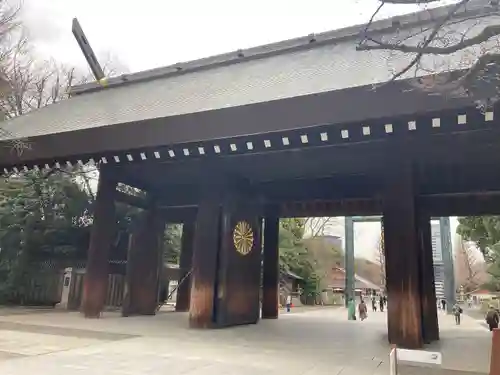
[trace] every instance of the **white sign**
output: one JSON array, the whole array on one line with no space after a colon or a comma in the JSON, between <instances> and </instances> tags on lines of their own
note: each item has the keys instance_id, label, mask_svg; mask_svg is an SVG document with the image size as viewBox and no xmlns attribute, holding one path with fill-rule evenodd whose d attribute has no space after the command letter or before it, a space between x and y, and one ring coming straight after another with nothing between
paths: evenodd
<instances>
[{"instance_id":1,"label":"white sign","mask_svg":"<svg viewBox=\"0 0 500 375\"><path fill-rule=\"evenodd\" d=\"M428 364L435 365L442 365L442 354L439 352L432 352L420 350L397 349L397 359L400 361Z\"/></svg>"}]
</instances>

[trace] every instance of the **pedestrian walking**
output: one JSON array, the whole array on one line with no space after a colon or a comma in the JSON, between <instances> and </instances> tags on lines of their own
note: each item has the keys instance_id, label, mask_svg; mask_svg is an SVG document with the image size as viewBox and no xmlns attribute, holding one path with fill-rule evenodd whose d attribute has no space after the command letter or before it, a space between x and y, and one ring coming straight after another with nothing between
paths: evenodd
<instances>
[{"instance_id":1,"label":"pedestrian walking","mask_svg":"<svg viewBox=\"0 0 500 375\"><path fill-rule=\"evenodd\" d=\"M456 325L460 325L461 321L461 315L463 312L462 308L457 304L456 302L452 309L452 312L455 318Z\"/></svg>"},{"instance_id":2,"label":"pedestrian walking","mask_svg":"<svg viewBox=\"0 0 500 375\"><path fill-rule=\"evenodd\" d=\"M358 310L361 322L367 318L367 307L363 299L360 304L358 306Z\"/></svg>"},{"instance_id":3,"label":"pedestrian walking","mask_svg":"<svg viewBox=\"0 0 500 375\"><path fill-rule=\"evenodd\" d=\"M374 295L372 298L372 311L375 312L377 311L377 303L376 298Z\"/></svg>"},{"instance_id":4,"label":"pedestrian walking","mask_svg":"<svg viewBox=\"0 0 500 375\"><path fill-rule=\"evenodd\" d=\"M441 301L442 310L445 311L446 311L446 301L447 300L443 299Z\"/></svg>"},{"instance_id":5,"label":"pedestrian walking","mask_svg":"<svg viewBox=\"0 0 500 375\"><path fill-rule=\"evenodd\" d=\"M381 295L379 299L379 303L380 311L383 312L384 312L384 306L385 304L384 299Z\"/></svg>"},{"instance_id":6,"label":"pedestrian walking","mask_svg":"<svg viewBox=\"0 0 500 375\"><path fill-rule=\"evenodd\" d=\"M286 299L286 311L289 312L291 311L292 300L291 295L288 295Z\"/></svg>"},{"instance_id":7,"label":"pedestrian walking","mask_svg":"<svg viewBox=\"0 0 500 375\"><path fill-rule=\"evenodd\" d=\"M498 329L500 317L498 312L491 304L488 311L486 315L486 323L488 324L490 332L494 330L492 329Z\"/></svg>"}]
</instances>

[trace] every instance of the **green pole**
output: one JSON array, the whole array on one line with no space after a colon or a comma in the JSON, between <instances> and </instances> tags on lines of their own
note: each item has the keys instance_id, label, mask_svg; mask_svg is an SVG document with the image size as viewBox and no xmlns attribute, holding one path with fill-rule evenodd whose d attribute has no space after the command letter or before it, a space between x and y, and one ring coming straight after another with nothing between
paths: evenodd
<instances>
[{"instance_id":1,"label":"green pole","mask_svg":"<svg viewBox=\"0 0 500 375\"><path fill-rule=\"evenodd\" d=\"M345 217L345 257L344 255L345 262L344 266L345 270L345 299L346 307L350 298L354 298L354 289L355 285L354 278L354 222L352 217Z\"/></svg>"}]
</instances>

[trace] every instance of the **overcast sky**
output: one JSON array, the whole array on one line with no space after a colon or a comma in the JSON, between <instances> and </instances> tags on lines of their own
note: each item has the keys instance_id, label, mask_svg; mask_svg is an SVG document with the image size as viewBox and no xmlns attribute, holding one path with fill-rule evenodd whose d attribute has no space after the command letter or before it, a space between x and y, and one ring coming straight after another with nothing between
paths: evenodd
<instances>
[{"instance_id":1,"label":"overcast sky","mask_svg":"<svg viewBox=\"0 0 500 375\"><path fill-rule=\"evenodd\" d=\"M380 3L376 0L263 0L241 1L217 0L187 0L177 1L155 0L127 1L109 0L24 0L23 19L38 53L45 58L53 58L57 61L74 66L86 67L85 61L71 33L71 21L74 16L78 18L97 56L111 56L131 72L139 71L278 41L345 27L366 22ZM376 223L356 224L355 245L357 254L374 259L380 234L380 224ZM385 6L379 17L384 17L412 12L422 8L414 6ZM343 236L343 230L341 226L333 230L334 234Z\"/></svg>"},{"instance_id":2,"label":"overcast sky","mask_svg":"<svg viewBox=\"0 0 500 375\"><path fill-rule=\"evenodd\" d=\"M23 17L40 52L60 61L84 66L84 59L71 33L71 19L77 16L97 55L112 53L132 71L143 70L282 40L335 29L366 22L378 5L378 0L263 0L241 1L217 0L187 0L177 1L155 0L128 1L108 0L24 0ZM410 12L420 9L415 6L386 6L379 16L383 17Z\"/></svg>"}]
</instances>

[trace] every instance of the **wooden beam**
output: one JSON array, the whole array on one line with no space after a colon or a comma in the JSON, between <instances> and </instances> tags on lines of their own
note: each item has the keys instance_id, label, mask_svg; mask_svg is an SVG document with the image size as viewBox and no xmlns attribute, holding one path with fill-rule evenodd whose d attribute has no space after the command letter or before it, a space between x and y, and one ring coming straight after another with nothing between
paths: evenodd
<instances>
[{"instance_id":1,"label":"wooden beam","mask_svg":"<svg viewBox=\"0 0 500 375\"><path fill-rule=\"evenodd\" d=\"M178 224L194 222L196 218L198 207L196 206L189 206L187 207L169 207L161 209L161 214L165 221L170 224Z\"/></svg>"},{"instance_id":2,"label":"wooden beam","mask_svg":"<svg viewBox=\"0 0 500 375\"><path fill-rule=\"evenodd\" d=\"M151 207L151 202L144 198L128 194L118 190L116 190L115 195L115 201L121 203L127 204L131 206L147 210Z\"/></svg>"},{"instance_id":3,"label":"wooden beam","mask_svg":"<svg viewBox=\"0 0 500 375\"><path fill-rule=\"evenodd\" d=\"M372 177L361 175L339 175L339 176L310 179L306 179L284 180L259 183L247 186L255 194L263 197L268 201L277 203L284 202L304 200L332 200L365 198L369 198L381 192L380 181L379 177ZM202 185L194 184L167 185L168 194L163 191L155 191L155 194L158 198L158 205L162 208L196 206L201 202L203 198ZM139 184L134 184L133 181L124 180L128 185L139 188L144 188ZM120 181L126 177L120 175ZM136 203L131 198L131 203ZM245 180L241 180L242 185Z\"/></svg>"},{"instance_id":4,"label":"wooden beam","mask_svg":"<svg viewBox=\"0 0 500 375\"><path fill-rule=\"evenodd\" d=\"M333 200L325 201L299 201L284 203L280 205L280 217L312 217L335 216L355 216L360 215L369 216L380 215L382 211L382 201L379 199L362 198L358 199Z\"/></svg>"},{"instance_id":5,"label":"wooden beam","mask_svg":"<svg viewBox=\"0 0 500 375\"><path fill-rule=\"evenodd\" d=\"M453 194L431 195L421 196L416 199L421 211L435 217L466 216L496 215L500 214L500 192L497 191L493 192L481 192L462 194Z\"/></svg>"}]
</instances>

